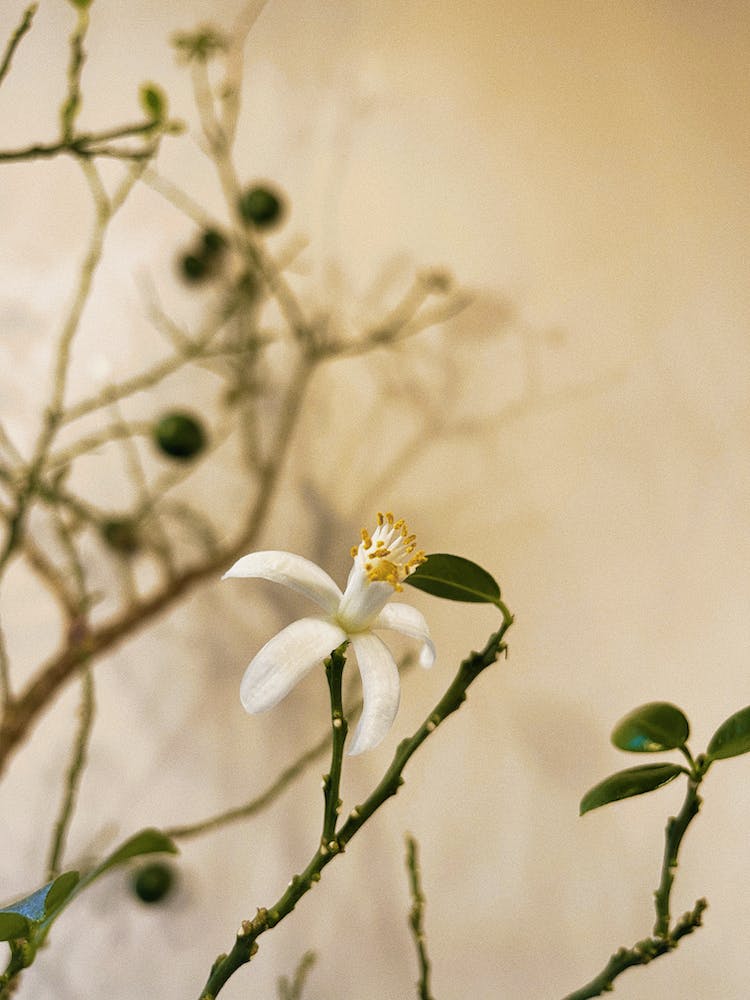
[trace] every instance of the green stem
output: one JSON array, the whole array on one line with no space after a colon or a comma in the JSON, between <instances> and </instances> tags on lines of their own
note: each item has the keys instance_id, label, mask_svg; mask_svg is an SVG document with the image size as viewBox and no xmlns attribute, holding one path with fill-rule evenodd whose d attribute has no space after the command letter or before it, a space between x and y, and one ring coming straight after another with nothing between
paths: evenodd
<instances>
[{"instance_id":1,"label":"green stem","mask_svg":"<svg viewBox=\"0 0 750 1000\"><path fill-rule=\"evenodd\" d=\"M665 844L660 883L654 894L656 914L656 921L652 935L629 948L621 948L613 954L601 972L583 987L567 995L563 1000L585 1000L613 991L613 982L622 972L634 966L643 965L662 955L674 950L680 939L701 925L703 913L708 905L705 899L698 900L692 910L684 914L670 931L670 897L678 862L679 849L688 827L700 810L701 800L697 793L704 772L695 768L688 778L688 787L682 807L677 816L669 818L665 831Z\"/></svg>"},{"instance_id":2,"label":"green stem","mask_svg":"<svg viewBox=\"0 0 750 1000\"><path fill-rule=\"evenodd\" d=\"M345 652L346 644L342 644L324 663L329 687L331 708L332 736L331 767L323 779L324 803L324 816L320 845L334 851L337 847L335 837L336 826L341 805L339 794L345 741L348 727L343 711L342 688L342 676L346 661Z\"/></svg>"},{"instance_id":3,"label":"green stem","mask_svg":"<svg viewBox=\"0 0 750 1000\"><path fill-rule=\"evenodd\" d=\"M0 66L0 82L1 84L9 70L14 53L23 37L31 28L33 19L38 7L38 3L33 3L27 8L22 17L21 21L8 42Z\"/></svg>"},{"instance_id":4,"label":"green stem","mask_svg":"<svg viewBox=\"0 0 750 1000\"><path fill-rule=\"evenodd\" d=\"M49 855L47 879L52 880L59 874L62 854L75 803L76 797L86 760L87 748L94 716L94 686L92 669L89 667L84 670L82 678L82 698L80 710L80 719L70 764L66 779L63 801L55 828Z\"/></svg>"},{"instance_id":5,"label":"green stem","mask_svg":"<svg viewBox=\"0 0 750 1000\"><path fill-rule=\"evenodd\" d=\"M682 808L676 817L670 817L667 823L665 833L665 847L660 884L654 895L655 900L656 920L653 931L654 936L665 938L669 936L670 914L670 895L678 863L678 855L682 840L690 823L698 814L702 801L697 793L701 778L689 777L688 788Z\"/></svg>"},{"instance_id":6,"label":"green stem","mask_svg":"<svg viewBox=\"0 0 750 1000\"><path fill-rule=\"evenodd\" d=\"M61 124L63 140L68 143L73 139L74 124L81 105L81 93L80 89L81 75L86 56L84 41L89 25L89 16L87 8L80 6L78 10L78 18L76 26L70 40L70 59L68 69L68 93L61 109Z\"/></svg>"},{"instance_id":7,"label":"green stem","mask_svg":"<svg viewBox=\"0 0 750 1000\"><path fill-rule=\"evenodd\" d=\"M563 1000L588 1000L613 991L613 982L623 972L632 967L647 964L654 959L673 950L681 938L691 933L702 924L702 915L708 905L706 899L699 899L692 910L685 913L675 925L670 935L662 938L649 937L637 943L631 948L621 948L611 956L607 964L599 974L586 985L566 996Z\"/></svg>"},{"instance_id":8,"label":"green stem","mask_svg":"<svg viewBox=\"0 0 750 1000\"><path fill-rule=\"evenodd\" d=\"M418 985L418 991L419 1000L433 1000L429 985L430 965L423 925L423 916L425 897L422 891L417 842L413 836L407 835L406 839L407 847L407 857L406 862L412 898L412 906L409 917L409 921L417 951L420 974Z\"/></svg>"},{"instance_id":9,"label":"green stem","mask_svg":"<svg viewBox=\"0 0 750 1000\"><path fill-rule=\"evenodd\" d=\"M257 938L280 922L292 912L298 902L320 879L323 869L344 850L347 844L380 806L397 792L403 781L402 773L410 757L447 717L458 709L465 700L467 689L485 668L491 665L507 649L502 638L514 619L508 614L499 630L491 635L481 652L473 652L461 664L453 681L434 709L413 736L401 742L384 777L368 798L353 810L332 841L319 847L301 874L293 876L286 890L272 908L259 908L254 918L243 922L230 952L219 956L212 967L207 981L200 996L200 1000L213 1000L233 974L258 952Z\"/></svg>"}]
</instances>

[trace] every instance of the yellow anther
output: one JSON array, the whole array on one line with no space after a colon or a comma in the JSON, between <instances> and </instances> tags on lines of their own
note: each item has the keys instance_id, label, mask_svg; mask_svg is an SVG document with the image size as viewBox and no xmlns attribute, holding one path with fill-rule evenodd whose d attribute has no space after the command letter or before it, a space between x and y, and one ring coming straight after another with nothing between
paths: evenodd
<instances>
[{"instance_id":1,"label":"yellow anther","mask_svg":"<svg viewBox=\"0 0 750 1000\"><path fill-rule=\"evenodd\" d=\"M391 512L377 512L377 526L372 536L365 527L359 532L362 540L359 546L352 548L352 555L356 560L358 556L366 556L362 560L363 569L371 582L387 582L397 591L402 591L401 582L412 573L417 566L426 560L426 555L422 550L416 551L416 535L410 533L406 521L400 517L397 521Z\"/></svg>"}]
</instances>

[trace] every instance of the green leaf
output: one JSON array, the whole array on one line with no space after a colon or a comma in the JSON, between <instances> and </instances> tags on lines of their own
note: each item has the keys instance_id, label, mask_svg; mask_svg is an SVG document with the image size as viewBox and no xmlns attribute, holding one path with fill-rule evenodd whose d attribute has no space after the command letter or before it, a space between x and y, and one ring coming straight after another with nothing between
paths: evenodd
<instances>
[{"instance_id":1,"label":"green leaf","mask_svg":"<svg viewBox=\"0 0 750 1000\"><path fill-rule=\"evenodd\" d=\"M53 912L62 908L65 902L70 896L79 880L78 872L70 871L64 873L27 896L5 907L0 910L0 940L6 940L17 937L27 937L33 930L33 926L41 923Z\"/></svg>"},{"instance_id":2,"label":"green leaf","mask_svg":"<svg viewBox=\"0 0 750 1000\"><path fill-rule=\"evenodd\" d=\"M0 911L0 941L6 941L18 938L23 938L28 937L31 932L32 924L28 919L19 913Z\"/></svg>"},{"instance_id":3,"label":"green leaf","mask_svg":"<svg viewBox=\"0 0 750 1000\"><path fill-rule=\"evenodd\" d=\"M79 881L79 873L76 871L68 871L57 877L49 889L44 902L44 914L47 916L60 909L68 900Z\"/></svg>"},{"instance_id":4,"label":"green leaf","mask_svg":"<svg viewBox=\"0 0 750 1000\"><path fill-rule=\"evenodd\" d=\"M133 858L152 853L163 853L178 854L178 849L172 840L159 831L153 828L147 828L127 840L96 868L87 881L97 877L113 867Z\"/></svg>"},{"instance_id":5,"label":"green leaf","mask_svg":"<svg viewBox=\"0 0 750 1000\"><path fill-rule=\"evenodd\" d=\"M586 793L580 802L580 815L611 802L652 791L670 782L684 771L679 765L653 763L622 770L608 777Z\"/></svg>"},{"instance_id":6,"label":"green leaf","mask_svg":"<svg viewBox=\"0 0 750 1000\"><path fill-rule=\"evenodd\" d=\"M683 712L675 706L666 702L653 702L641 706L633 710L618 723L613 731L611 738L614 745L622 750L632 752L658 752L683 747L689 735L689 723Z\"/></svg>"},{"instance_id":7,"label":"green leaf","mask_svg":"<svg viewBox=\"0 0 750 1000\"><path fill-rule=\"evenodd\" d=\"M417 567L404 581L414 587L435 596L456 601L499 604L500 596L500 587L489 573L473 562L462 557L441 553L428 555L426 562Z\"/></svg>"},{"instance_id":8,"label":"green leaf","mask_svg":"<svg viewBox=\"0 0 750 1000\"><path fill-rule=\"evenodd\" d=\"M750 705L726 719L714 734L710 741L707 749L706 756L709 760L723 759L744 754L750 751Z\"/></svg>"},{"instance_id":9,"label":"green leaf","mask_svg":"<svg viewBox=\"0 0 750 1000\"><path fill-rule=\"evenodd\" d=\"M25 897L3 908L0 913L21 915L30 921L38 922L44 918L45 910L45 900L53 882L49 882L44 886Z\"/></svg>"},{"instance_id":10,"label":"green leaf","mask_svg":"<svg viewBox=\"0 0 750 1000\"><path fill-rule=\"evenodd\" d=\"M158 122L163 120L166 114L167 102L166 97L162 89L152 83L144 83L140 89L139 96L141 105L146 115L154 121Z\"/></svg>"}]
</instances>

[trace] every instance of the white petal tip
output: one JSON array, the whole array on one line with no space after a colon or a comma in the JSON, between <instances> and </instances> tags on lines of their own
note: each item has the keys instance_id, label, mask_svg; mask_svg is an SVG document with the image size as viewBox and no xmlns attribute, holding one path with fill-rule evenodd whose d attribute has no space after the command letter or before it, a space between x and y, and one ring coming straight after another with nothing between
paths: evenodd
<instances>
[{"instance_id":1,"label":"white petal tip","mask_svg":"<svg viewBox=\"0 0 750 1000\"><path fill-rule=\"evenodd\" d=\"M431 646L425 645L421 650L419 656L419 663L422 668L427 669L431 668L434 664L436 657L435 649Z\"/></svg>"}]
</instances>

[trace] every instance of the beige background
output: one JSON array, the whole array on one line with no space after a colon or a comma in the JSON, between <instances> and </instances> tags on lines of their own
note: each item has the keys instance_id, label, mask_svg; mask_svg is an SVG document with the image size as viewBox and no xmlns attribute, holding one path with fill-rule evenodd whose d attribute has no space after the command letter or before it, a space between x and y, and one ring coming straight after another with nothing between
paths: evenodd
<instances>
[{"instance_id":1,"label":"beige background","mask_svg":"<svg viewBox=\"0 0 750 1000\"><path fill-rule=\"evenodd\" d=\"M308 947L320 953L305 1000L394 1000L414 996L415 960L405 923L409 903L402 859L404 830L420 837L436 998L559 998L596 973L612 951L649 933L665 816L680 802L675 788L578 819L579 795L612 769L632 763L607 745L610 726L632 706L654 699L675 700L691 717L699 751L721 719L750 701L748 674L748 282L748 10L742 2L436 2L271 0L253 31L238 161L248 177L272 177L291 194L291 230L309 235L307 301L334 301L351 315L381 269L445 264L476 294L473 310L395 358L330 365L319 377L264 545L303 551L342 577L348 546L380 506L406 515L424 547L472 556L496 575L516 616L509 660L480 680L469 703L412 763L404 790L370 825L222 996L270 996ZM183 822L239 801L265 785L324 724L323 692L311 677L268 717L245 717L236 698L241 671L262 640L308 606L260 584L239 582L209 588L102 665L92 760L70 842L70 862L143 825ZM258 821L185 845L181 888L166 908L143 912L115 875L69 912L19 994L37 1000L196 996L215 955L229 946L240 919L274 898L307 858L318 827L319 787L316 768ZM86 234L84 187L70 163L2 168L0 394L9 427L31 440L51 341ZM707 783L705 813L690 833L673 901L677 913L707 894L706 926L674 954L617 982L621 1000L742 1000L750 991L746 954L750 761L717 765ZM195 124L185 79L165 41L174 30L236 11L236 3L96 0L83 122L94 127L132 116L139 81L157 79L169 91L174 111ZM189 228L145 190L120 219L83 334L79 363L103 352L117 372L142 363L149 352L140 281L146 273L176 298L170 260ZM1 897L35 885L41 869L77 698L69 689L12 766L0 793L5 832ZM53 135L72 14L63 0L42 0L36 24L0 94L4 146ZM481 643L496 621L489 611L423 599L440 651L434 672L407 677L397 726L381 749L349 763L344 794L352 805L381 773L399 737L422 719L465 650ZM10 644L22 666L45 641L45 620L24 577L11 574L2 595ZM219 206L217 187L194 142L188 137L165 147L159 165L210 206ZM421 447L391 468L427 396L448 416L444 434L421 434ZM315 510L333 510L331 535L316 541ZM0 31L6 38L23 5L5 0ZM384 378L391 396L372 394Z\"/></svg>"}]
</instances>

